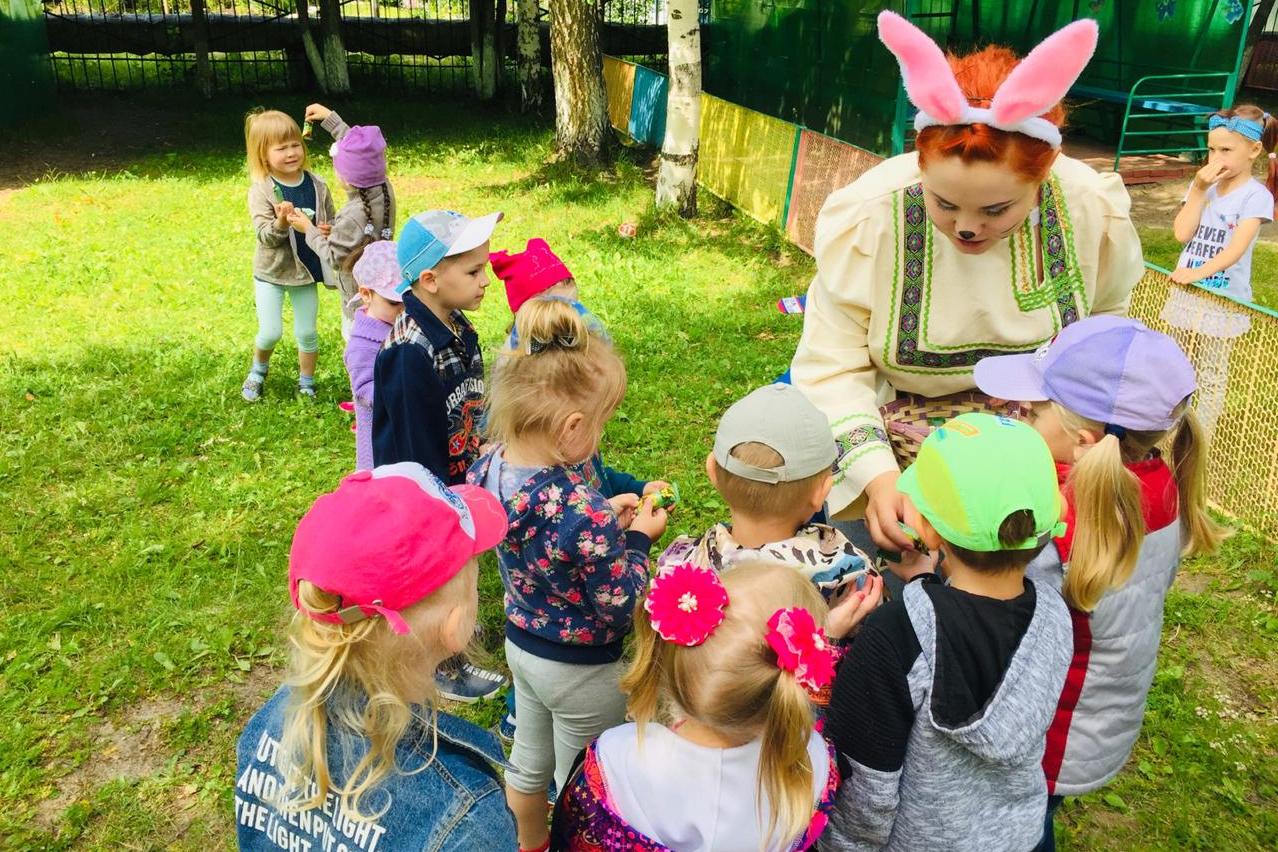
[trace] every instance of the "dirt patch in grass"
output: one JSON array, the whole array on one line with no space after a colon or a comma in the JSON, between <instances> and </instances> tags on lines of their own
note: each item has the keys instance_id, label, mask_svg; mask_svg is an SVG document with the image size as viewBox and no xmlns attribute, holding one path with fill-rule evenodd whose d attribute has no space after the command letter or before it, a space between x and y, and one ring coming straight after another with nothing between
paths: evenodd
<instances>
[{"instance_id":1,"label":"dirt patch in grass","mask_svg":"<svg viewBox=\"0 0 1278 852\"><path fill-rule=\"evenodd\" d=\"M1181 571L1176 576L1174 585L1178 590L1197 595L1205 594L1215 578L1211 575Z\"/></svg>"}]
</instances>

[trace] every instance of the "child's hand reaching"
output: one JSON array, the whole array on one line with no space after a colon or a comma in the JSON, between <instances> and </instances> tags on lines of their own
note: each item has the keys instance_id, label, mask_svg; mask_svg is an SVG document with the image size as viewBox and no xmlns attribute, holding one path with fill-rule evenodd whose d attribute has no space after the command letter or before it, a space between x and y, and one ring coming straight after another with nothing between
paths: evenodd
<instances>
[{"instance_id":1,"label":"child's hand reaching","mask_svg":"<svg viewBox=\"0 0 1278 852\"><path fill-rule=\"evenodd\" d=\"M883 578L877 575L869 575L860 591L856 589L854 584L849 584L840 589L830 601L830 608L825 621L825 631L827 636L833 639L841 639L855 632L861 622L882 602Z\"/></svg>"},{"instance_id":2,"label":"child's hand reaching","mask_svg":"<svg viewBox=\"0 0 1278 852\"><path fill-rule=\"evenodd\" d=\"M1213 163L1209 162L1196 173L1193 183L1195 188L1204 191L1223 177L1226 170L1225 166L1219 163Z\"/></svg>"},{"instance_id":3,"label":"child's hand reaching","mask_svg":"<svg viewBox=\"0 0 1278 852\"><path fill-rule=\"evenodd\" d=\"M619 525L624 529L628 528L634 519L639 502L639 497L633 494L621 494L607 499L617 517Z\"/></svg>"},{"instance_id":4,"label":"child's hand reaching","mask_svg":"<svg viewBox=\"0 0 1278 852\"><path fill-rule=\"evenodd\" d=\"M666 509L655 506L653 501L641 501L634 511L634 516L628 529L644 533L654 542L665 532L668 521L668 515Z\"/></svg>"},{"instance_id":5,"label":"child's hand reaching","mask_svg":"<svg viewBox=\"0 0 1278 852\"><path fill-rule=\"evenodd\" d=\"M312 225L308 216L302 212L295 209L288 215L288 223L296 230L300 233L305 234Z\"/></svg>"},{"instance_id":6,"label":"child's hand reaching","mask_svg":"<svg viewBox=\"0 0 1278 852\"><path fill-rule=\"evenodd\" d=\"M1201 280L1206 277L1201 267L1197 268L1180 267L1172 272L1170 278L1174 283L1185 284L1194 283Z\"/></svg>"},{"instance_id":7,"label":"child's hand reaching","mask_svg":"<svg viewBox=\"0 0 1278 852\"><path fill-rule=\"evenodd\" d=\"M900 561L889 564L891 572L902 581L907 583L912 579L922 574L934 573L939 559L939 551L922 552L915 550L913 551L902 551Z\"/></svg>"},{"instance_id":8,"label":"child's hand reaching","mask_svg":"<svg viewBox=\"0 0 1278 852\"><path fill-rule=\"evenodd\" d=\"M294 205L290 202L281 202L274 205L276 218L274 223L279 230L287 227L289 218L295 210Z\"/></svg>"},{"instance_id":9,"label":"child's hand reaching","mask_svg":"<svg viewBox=\"0 0 1278 852\"><path fill-rule=\"evenodd\" d=\"M315 226L323 236L327 237L331 234L332 228L332 223L320 223Z\"/></svg>"},{"instance_id":10,"label":"child's hand reaching","mask_svg":"<svg viewBox=\"0 0 1278 852\"><path fill-rule=\"evenodd\" d=\"M306 107L304 115L304 120L314 122L322 122L328 118L332 111L323 105L318 103L313 103Z\"/></svg>"}]
</instances>

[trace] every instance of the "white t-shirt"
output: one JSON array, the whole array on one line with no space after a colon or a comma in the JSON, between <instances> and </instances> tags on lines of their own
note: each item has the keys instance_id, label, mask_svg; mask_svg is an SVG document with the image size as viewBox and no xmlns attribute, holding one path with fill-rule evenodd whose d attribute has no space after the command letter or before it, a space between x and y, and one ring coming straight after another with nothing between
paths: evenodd
<instances>
[{"instance_id":1,"label":"white t-shirt","mask_svg":"<svg viewBox=\"0 0 1278 852\"><path fill-rule=\"evenodd\" d=\"M1206 191L1206 201L1197 230L1180 255L1177 267L1196 268L1202 266L1223 250L1232 238L1238 224L1248 219L1256 218L1265 223L1273 221L1274 198L1264 185L1252 177L1247 183L1223 196L1219 196L1216 184ZM1199 282L1203 286L1221 291L1233 297L1247 301L1252 301L1251 273L1252 259L1255 239L1236 263L1222 271Z\"/></svg>"},{"instance_id":2,"label":"white t-shirt","mask_svg":"<svg viewBox=\"0 0 1278 852\"><path fill-rule=\"evenodd\" d=\"M645 726L643 745L639 746L637 726L630 722L604 732L598 739L598 755L607 788L615 808L628 825L669 848L681 850L786 850L797 838L773 838L766 846L760 842L767 820L760 820L755 794L761 749L760 739L735 748L714 748L692 743L659 724L650 723ZM829 774L829 753L822 737L813 731L807 747L813 769L813 811L821 799Z\"/></svg>"}]
</instances>

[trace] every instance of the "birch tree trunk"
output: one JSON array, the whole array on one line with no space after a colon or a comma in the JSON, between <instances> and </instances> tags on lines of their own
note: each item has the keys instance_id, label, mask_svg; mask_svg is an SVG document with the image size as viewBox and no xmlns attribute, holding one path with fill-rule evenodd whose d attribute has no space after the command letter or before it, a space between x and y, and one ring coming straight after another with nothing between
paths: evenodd
<instances>
[{"instance_id":1,"label":"birch tree trunk","mask_svg":"<svg viewBox=\"0 0 1278 852\"><path fill-rule=\"evenodd\" d=\"M320 50L323 60L324 74L329 94L350 94L350 83L347 65L347 57L341 30L341 0L319 0L320 24Z\"/></svg>"},{"instance_id":2,"label":"birch tree trunk","mask_svg":"<svg viewBox=\"0 0 1278 852\"><path fill-rule=\"evenodd\" d=\"M685 219L696 214L696 168L698 159L701 82L701 55L698 4L697 0L667 0L669 69L666 124L656 191L657 207L674 207Z\"/></svg>"},{"instance_id":3,"label":"birch tree trunk","mask_svg":"<svg viewBox=\"0 0 1278 852\"><path fill-rule=\"evenodd\" d=\"M556 153L562 157L570 157L584 165L595 165L605 159L612 145L600 48L600 11L597 0L550 0L551 22L551 55L555 101Z\"/></svg>"},{"instance_id":4,"label":"birch tree trunk","mask_svg":"<svg viewBox=\"0 0 1278 852\"><path fill-rule=\"evenodd\" d=\"M524 112L539 112L542 106L544 87L540 37L538 24L539 0L517 0L517 70L521 99L521 107Z\"/></svg>"},{"instance_id":5,"label":"birch tree trunk","mask_svg":"<svg viewBox=\"0 0 1278 852\"><path fill-rule=\"evenodd\" d=\"M494 0L469 0L472 61L471 67L473 91L479 101L490 101L496 96L499 66L496 49L496 44Z\"/></svg>"}]
</instances>

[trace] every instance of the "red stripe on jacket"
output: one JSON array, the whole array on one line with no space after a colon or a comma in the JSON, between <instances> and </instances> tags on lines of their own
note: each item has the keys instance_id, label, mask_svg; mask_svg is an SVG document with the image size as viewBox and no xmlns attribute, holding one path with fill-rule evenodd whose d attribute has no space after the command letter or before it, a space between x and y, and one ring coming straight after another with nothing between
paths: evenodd
<instances>
[{"instance_id":1,"label":"red stripe on jacket","mask_svg":"<svg viewBox=\"0 0 1278 852\"><path fill-rule=\"evenodd\" d=\"M1073 625L1074 651L1052 724L1049 728L1042 765L1046 776L1049 796L1054 794L1056 781L1063 761L1074 712L1084 687L1092 646L1090 614L1071 608L1070 612ZM1139 480L1142 493L1142 507L1146 533L1157 531L1178 522L1178 487L1171 470L1161 457L1156 455L1150 459L1125 465ZM1072 467L1057 462L1057 474L1067 505L1065 520L1067 527L1065 535L1054 539L1062 565L1067 564L1071 553L1076 517L1072 491L1066 484Z\"/></svg>"}]
</instances>

